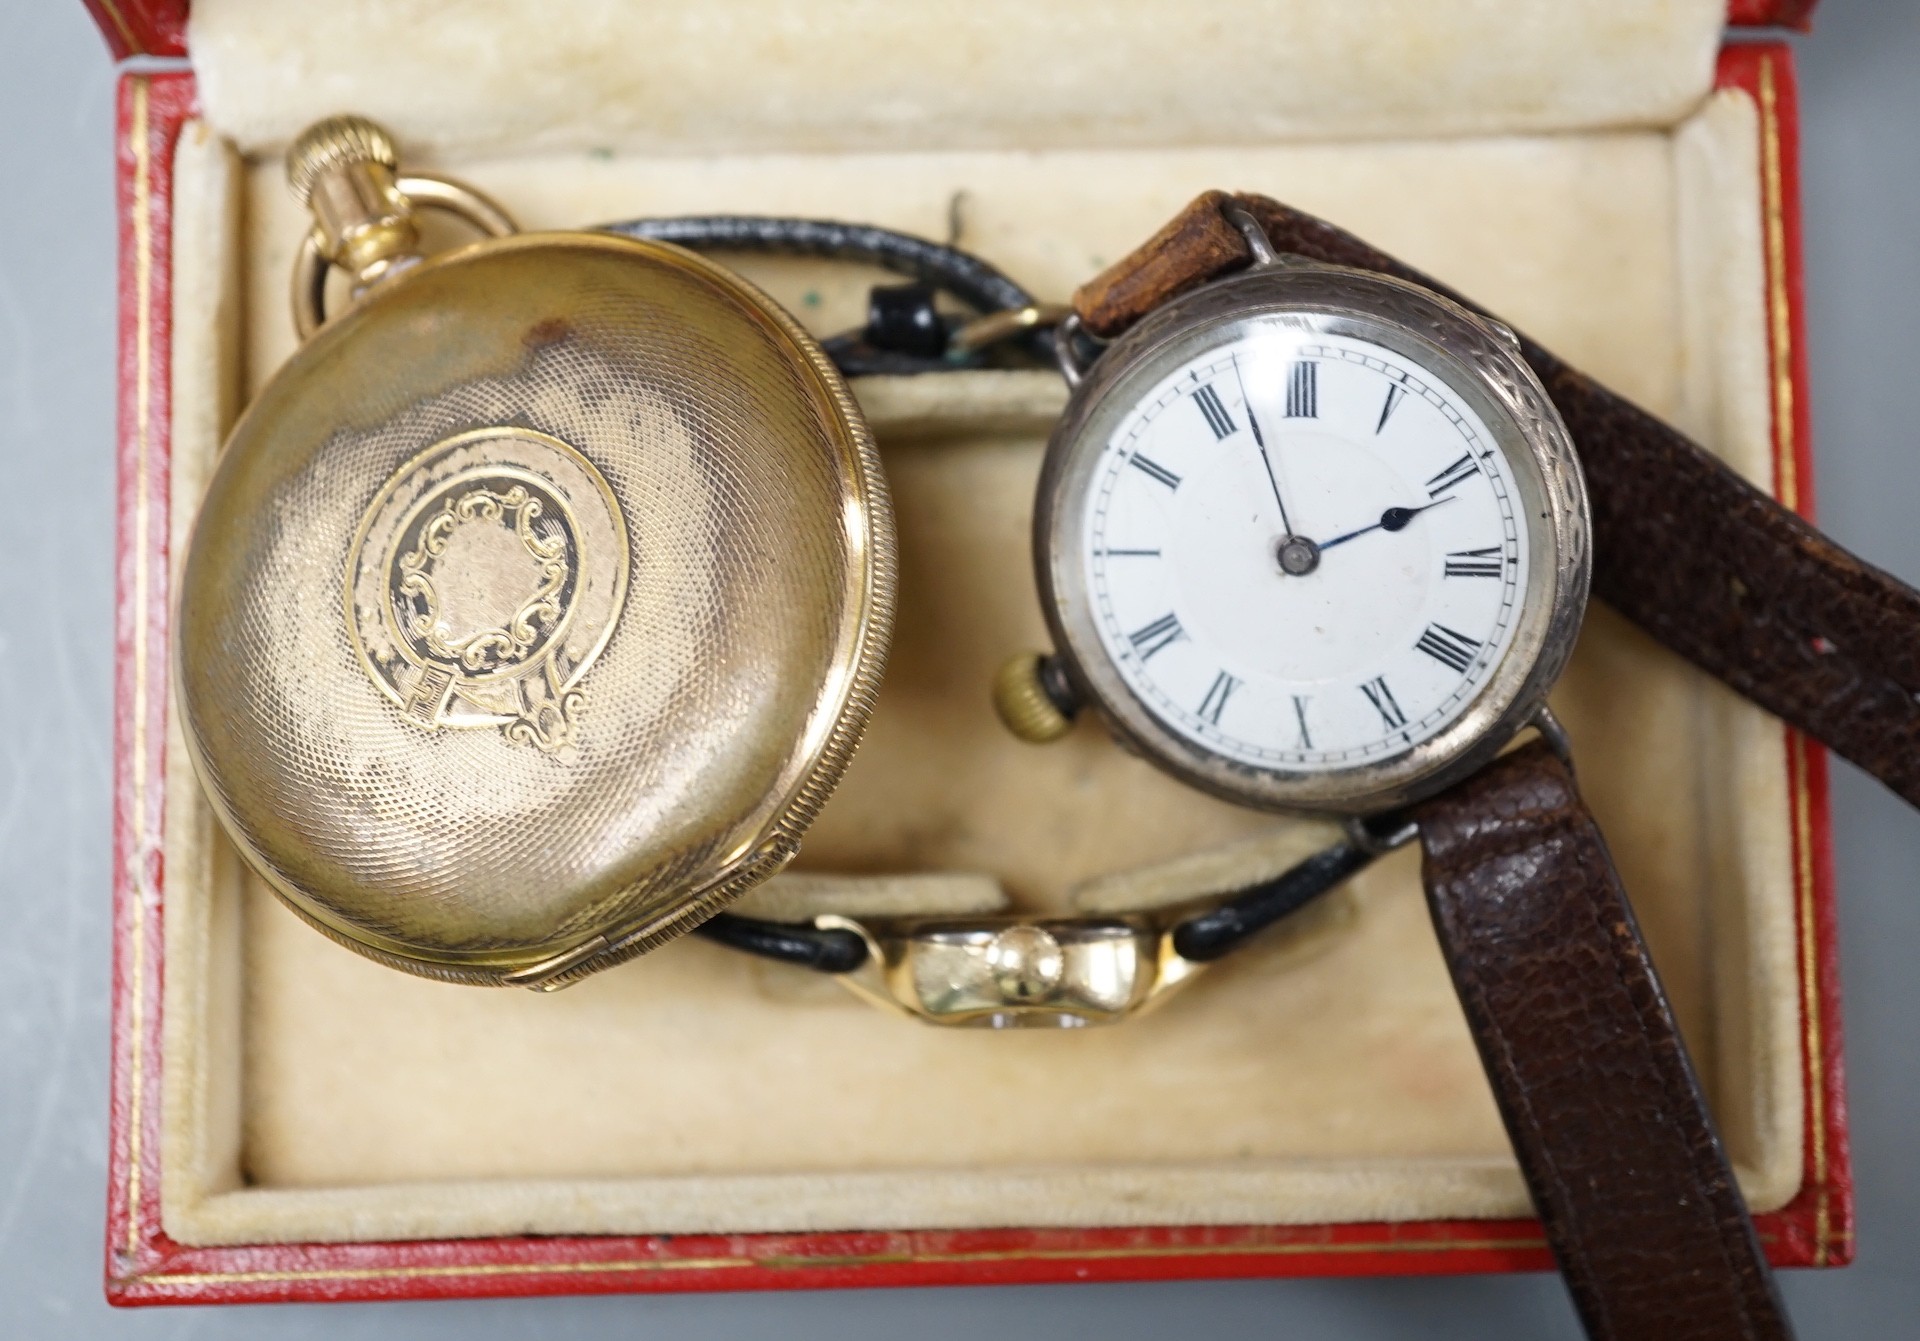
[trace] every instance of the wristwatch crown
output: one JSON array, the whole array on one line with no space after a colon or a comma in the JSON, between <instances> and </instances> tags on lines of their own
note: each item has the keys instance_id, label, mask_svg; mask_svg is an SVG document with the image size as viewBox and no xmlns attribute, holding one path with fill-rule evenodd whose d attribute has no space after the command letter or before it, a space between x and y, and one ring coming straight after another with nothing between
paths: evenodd
<instances>
[{"instance_id":1,"label":"wristwatch crown","mask_svg":"<svg viewBox=\"0 0 1920 1341\"><path fill-rule=\"evenodd\" d=\"M1020 653L1003 664L993 682L992 699L1000 720L1013 735L1030 743L1048 743L1065 735L1071 729L1071 717L1056 699L1046 683L1047 658L1037 653Z\"/></svg>"}]
</instances>

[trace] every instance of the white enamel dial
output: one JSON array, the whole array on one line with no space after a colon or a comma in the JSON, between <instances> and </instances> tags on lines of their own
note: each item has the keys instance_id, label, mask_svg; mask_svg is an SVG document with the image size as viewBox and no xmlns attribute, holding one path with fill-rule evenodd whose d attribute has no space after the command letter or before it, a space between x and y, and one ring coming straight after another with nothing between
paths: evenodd
<instances>
[{"instance_id":1,"label":"white enamel dial","mask_svg":"<svg viewBox=\"0 0 1920 1341\"><path fill-rule=\"evenodd\" d=\"M1456 722L1488 684L1515 636L1528 586L1529 524L1511 464L1479 415L1434 369L1363 338L1262 321L1240 326L1136 395L1100 448L1075 530L1093 624L1103 650L1132 694L1171 732L1201 749L1258 769L1327 773L1402 755Z\"/></svg>"}]
</instances>

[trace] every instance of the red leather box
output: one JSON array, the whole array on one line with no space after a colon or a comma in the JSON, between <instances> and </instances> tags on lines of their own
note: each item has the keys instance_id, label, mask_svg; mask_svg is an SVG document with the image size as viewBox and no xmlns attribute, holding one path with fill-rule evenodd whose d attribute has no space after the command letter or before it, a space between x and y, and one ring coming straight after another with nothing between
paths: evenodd
<instances>
[{"instance_id":1,"label":"red leather box","mask_svg":"<svg viewBox=\"0 0 1920 1341\"><path fill-rule=\"evenodd\" d=\"M183 366L219 356L176 305L176 169L183 136L206 135L184 0L87 0L117 57L155 57L121 76L117 152L121 276L119 530L116 719L114 1062L105 1278L108 1297L118 1305L1216 1277L1455 1273L1541 1269L1552 1263L1533 1219L1360 1217L1333 1222L1231 1223L1213 1215L1154 1225L1100 1212L1090 1223L997 1227L976 1210L943 1227L828 1228L564 1233L564 1220L531 1216L527 1232L441 1233L430 1215L416 1231L380 1233L392 1220L323 1217L328 1195L350 1195L299 1163L303 1209L272 1235L213 1229L167 1200L193 1180L193 1156L170 1148L184 1124L216 1122L190 1112L200 1091L169 1075L169 1011L200 999L202 959L179 960L178 871L169 871L169 825L196 802L169 752L169 560L195 499L178 495L176 388L184 374L236 389L243 377ZM1771 1092L1798 1095L1800 1110L1769 1129L1798 1134L1776 1205L1758 1216L1760 1235L1777 1265L1842 1265L1852 1257L1852 1219L1824 753L1773 723L1768 754L1786 773L1766 780L1765 839L1740 859L1778 866L1786 929L1776 1003L1798 1071ZM1790 49L1783 43L1733 34L1719 52L1707 91L1750 103L1757 191L1733 231L1751 240L1761 289L1706 323L1744 323L1757 365L1749 371L1775 493L1805 514L1812 504L1799 230L1795 86ZM274 1182L274 1161L249 1148L259 1124L233 1116L225 1197ZM1803 25L1810 0L1732 0L1726 19L1736 28ZM1714 1049L1733 1049L1759 1026L1716 1026ZM1208 184L1286 194L1284 181L1220 180ZM1719 250L1679 248L1680 264L1719 264ZM444 1179L419 1184L424 1201L447 1195ZM240 1049L245 1029L206 1035ZM269 1069L250 1064L248 1085L270 1083ZM243 988L234 991L246 1010L266 1009ZM1675 322L1701 320L1679 301ZM345 955L313 937L317 956ZM619 972L648 974L649 958Z\"/></svg>"}]
</instances>

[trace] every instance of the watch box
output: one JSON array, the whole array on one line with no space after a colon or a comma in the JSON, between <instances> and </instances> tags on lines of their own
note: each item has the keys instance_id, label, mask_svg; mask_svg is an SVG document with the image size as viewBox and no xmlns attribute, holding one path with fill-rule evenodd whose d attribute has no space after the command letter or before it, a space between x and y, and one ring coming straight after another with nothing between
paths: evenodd
<instances>
[{"instance_id":1,"label":"watch box","mask_svg":"<svg viewBox=\"0 0 1920 1341\"><path fill-rule=\"evenodd\" d=\"M249 876L201 799L174 720L168 649L173 570L218 446L240 407L294 347L286 278L305 224L282 183L281 150L305 123L351 109L388 124L413 164L470 180L535 229L682 212L786 213L874 222L958 242L1054 300L1146 237L1202 188L1263 191L1359 232L1510 319L1577 365L1680 425L1795 508L1811 506L1790 51L1725 29L1799 23L1808 5L1750 0L1631 0L1438 8L1415 1L1232 3L1175 19L1161 6L819 5L769 0L550 9L518 0L421 16L374 1L90 0L116 53L191 58L127 72L119 89L122 309L114 1076L106 1282L115 1303L141 1303L1533 1269L1551 1264L1433 938L1410 851L1384 862L1150 1016L1111 1029L1003 1034L935 1030L876 1013L833 983L685 939L553 996L445 985L392 972L314 936ZM998 661L1042 635L1025 546L1039 457L1065 388L1050 371L857 380L896 497L901 550L900 620L869 736L792 869L740 907L767 915L1139 907L1271 874L1325 838L1324 826L1242 811L1182 788L1086 725L1047 751L1019 744L994 724L987 689ZM1553 703L1656 956L1770 1256L1779 1264L1838 1265L1852 1250L1823 754L1597 605ZM870 274L794 260L735 259L816 332L857 325Z\"/></svg>"}]
</instances>

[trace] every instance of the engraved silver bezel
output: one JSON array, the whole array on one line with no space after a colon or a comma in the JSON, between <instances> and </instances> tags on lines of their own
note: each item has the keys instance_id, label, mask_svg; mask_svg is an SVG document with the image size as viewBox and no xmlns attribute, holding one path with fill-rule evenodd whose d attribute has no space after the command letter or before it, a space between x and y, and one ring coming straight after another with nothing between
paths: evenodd
<instances>
[{"instance_id":1,"label":"engraved silver bezel","mask_svg":"<svg viewBox=\"0 0 1920 1341\"><path fill-rule=\"evenodd\" d=\"M1501 328L1427 289L1383 275L1285 258L1206 285L1165 305L1107 348L1079 382L1051 438L1037 491L1033 548L1043 610L1068 678L1082 699L1099 708L1117 739L1178 778L1235 803L1263 809L1368 814L1399 807L1437 793L1480 768L1534 718L1566 665L1584 615L1590 576L1590 516L1584 479L1567 429L1540 382ZM1511 644L1482 689L1455 722L1399 755L1326 772L1253 767L1209 750L1167 727L1129 688L1101 643L1076 537L1103 448L1138 396L1176 367L1262 323L1277 320L1296 331L1367 339L1427 367L1478 412L1510 464L1528 518L1529 570L1522 610Z\"/></svg>"}]
</instances>

